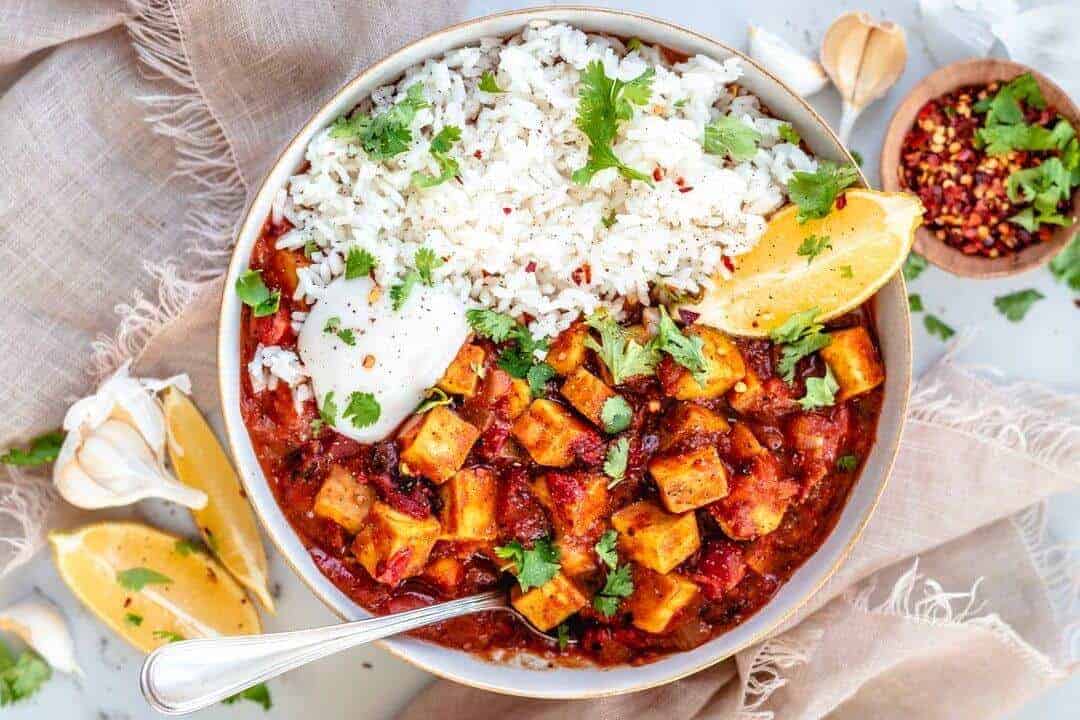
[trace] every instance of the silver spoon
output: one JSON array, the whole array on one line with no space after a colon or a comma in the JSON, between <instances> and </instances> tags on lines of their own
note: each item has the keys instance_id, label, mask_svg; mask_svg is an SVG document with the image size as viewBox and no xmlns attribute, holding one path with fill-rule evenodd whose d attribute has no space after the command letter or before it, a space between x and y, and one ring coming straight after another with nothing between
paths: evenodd
<instances>
[{"instance_id":1,"label":"silver spoon","mask_svg":"<svg viewBox=\"0 0 1080 720\"><path fill-rule=\"evenodd\" d=\"M540 633L509 605L505 591L496 590L395 614L318 628L272 634L196 639L172 643L159 648L149 655L141 669L140 684L145 699L156 711L170 715L182 715L205 708L259 683L311 662L350 648L454 618L485 611L502 610L517 614L533 632L553 641L551 636Z\"/></svg>"}]
</instances>

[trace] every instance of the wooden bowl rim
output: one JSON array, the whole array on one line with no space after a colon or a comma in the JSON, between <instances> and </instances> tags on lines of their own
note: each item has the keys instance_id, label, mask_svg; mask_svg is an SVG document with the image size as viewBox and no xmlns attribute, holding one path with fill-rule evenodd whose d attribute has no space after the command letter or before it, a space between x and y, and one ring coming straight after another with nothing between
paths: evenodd
<instances>
[{"instance_id":1,"label":"wooden bowl rim","mask_svg":"<svg viewBox=\"0 0 1080 720\"><path fill-rule=\"evenodd\" d=\"M956 62L939 69L924 78L911 90L894 112L887 129L880 156L880 165L883 188L887 191L902 191L897 174L903 140L925 103L963 86L1010 80L1026 72L1032 73L1047 100L1080 131L1080 111L1061 87L1034 69L1007 59L995 58L976 58ZM1017 253L997 258L988 258L967 255L935 238L925 226L918 227L913 248L936 266L956 275L977 278L991 278L1017 274L1034 269L1046 263L1066 245L1080 227L1080 189L1073 193L1072 212L1074 221L1068 226L1057 228L1048 242L1031 246Z\"/></svg>"}]
</instances>

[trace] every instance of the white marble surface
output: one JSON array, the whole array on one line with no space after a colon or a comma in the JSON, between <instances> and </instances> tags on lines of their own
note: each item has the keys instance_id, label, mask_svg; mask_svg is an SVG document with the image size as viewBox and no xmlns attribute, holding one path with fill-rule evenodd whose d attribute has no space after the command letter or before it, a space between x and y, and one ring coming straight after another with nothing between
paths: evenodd
<instances>
[{"instance_id":1,"label":"white marble surface","mask_svg":"<svg viewBox=\"0 0 1080 720\"><path fill-rule=\"evenodd\" d=\"M1043 270L1000 281L963 281L931 268L911 288L922 295L926 307L957 328L977 331L963 357L996 366L1010 376L1035 380L1080 392L1080 316L1071 296ZM738 47L745 47L745 28L750 21L775 31L806 51L815 46L832 18L848 9L865 9L905 25L911 37L909 63L897 89L866 112L855 130L852 147L863 154L870 177L877 181L877 149L890 114L903 94L934 67L916 31L914 0L852 2L792 2L788 0L741 0L709 2L698 0L636 0L628 2L594 4L651 13L690 27ZM37 587L61 604L74 625L79 656L88 675L81 682L58 676L34 699L4 710L4 716L11 719L122 720L154 717L137 694L137 673L142 657L113 636L78 605L60 583L46 555L0 586L0 607ZM380 650L367 647L329 659L271 682L275 708L268 715L252 703L216 707L199 714L204 718L293 718L316 710L321 720L390 718L429 677ZM272 577L280 592L278 616L265 620L269 631L333 622L333 616L307 593L280 559L273 560ZM1075 717L1080 703L1080 677L1037 700L1015 716L1016 720ZM1036 305L1022 325L1007 323L991 306L994 296L1026 287L1035 287L1048 298ZM1080 543L1080 497L1071 497L1052 504L1052 528L1056 535ZM942 343L926 334L917 318L915 330L916 365L920 370L941 354ZM187 519L177 510L144 505L136 511L146 519L183 528ZM490 0L470 0L468 16L527 6L531 3ZM838 98L830 88L811 100L831 122L838 118Z\"/></svg>"}]
</instances>

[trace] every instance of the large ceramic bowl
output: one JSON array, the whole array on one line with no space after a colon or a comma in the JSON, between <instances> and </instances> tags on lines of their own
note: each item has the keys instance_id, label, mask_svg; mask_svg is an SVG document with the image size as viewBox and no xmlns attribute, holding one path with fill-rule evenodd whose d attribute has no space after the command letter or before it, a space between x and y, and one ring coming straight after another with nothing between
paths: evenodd
<instances>
[{"instance_id":1,"label":"large ceramic bowl","mask_svg":"<svg viewBox=\"0 0 1080 720\"><path fill-rule=\"evenodd\" d=\"M542 698L588 698L636 691L666 683L701 670L764 638L808 600L844 560L868 521L882 493L896 456L911 378L911 348L908 306L902 278L898 274L874 298L874 308L888 376L876 443L831 535L765 607L743 624L697 648L639 667L538 669L539 663L518 662L492 663L469 654L406 637L385 641L385 647L396 655L436 675L486 690ZM398 79L407 67L486 37L515 35L531 20L565 21L587 31L638 38L689 54L704 54L719 60L742 54L705 36L661 20L631 13L578 7L560 7L520 11L481 18L450 27L411 44L365 70L315 113L285 148L255 196L240 231L225 287L232 288L238 275L247 267L250 252L270 211L273 197L302 163L309 139L379 86ZM257 461L241 415L239 403L241 304L234 292L224 292L219 333L219 374L224 415L234 458L247 493L270 538L312 592L344 619L360 619L369 615L320 573L279 507ZM741 82L778 116L790 121L819 157L850 163L850 157L825 123L804 101L744 56L745 72Z\"/></svg>"}]
</instances>

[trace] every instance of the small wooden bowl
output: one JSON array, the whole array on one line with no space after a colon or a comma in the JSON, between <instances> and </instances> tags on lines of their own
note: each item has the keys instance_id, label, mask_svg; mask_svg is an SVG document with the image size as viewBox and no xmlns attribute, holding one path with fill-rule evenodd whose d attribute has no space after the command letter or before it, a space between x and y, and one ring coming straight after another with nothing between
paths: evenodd
<instances>
[{"instance_id":1,"label":"small wooden bowl","mask_svg":"<svg viewBox=\"0 0 1080 720\"><path fill-rule=\"evenodd\" d=\"M1008 60L988 58L965 60L944 67L926 77L908 94L891 119L882 148L880 163L884 190L902 191L898 173L903 140L914 124L918 113L927 102L963 86L987 84L996 81L1008 81L1026 72L1033 75L1048 103L1080 131L1080 111L1061 88L1043 75L1023 65ZM1024 272L1046 263L1066 245L1080 227L1080 192L1074 192L1072 206L1073 222L1070 226L1057 228L1048 242L1040 243L1003 257L991 258L967 255L937 239L924 225L917 230L914 245L915 250L937 266L956 275L978 278L999 277Z\"/></svg>"}]
</instances>

